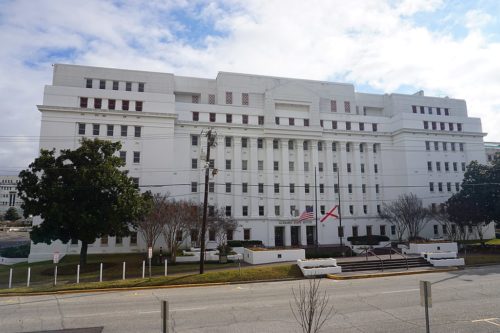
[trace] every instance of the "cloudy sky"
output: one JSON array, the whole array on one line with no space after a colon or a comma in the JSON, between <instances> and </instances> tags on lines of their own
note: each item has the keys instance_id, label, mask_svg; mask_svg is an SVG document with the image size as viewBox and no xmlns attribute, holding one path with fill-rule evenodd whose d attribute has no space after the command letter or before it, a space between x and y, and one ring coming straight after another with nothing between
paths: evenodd
<instances>
[{"instance_id":1,"label":"cloudy sky","mask_svg":"<svg viewBox=\"0 0 500 333\"><path fill-rule=\"evenodd\" d=\"M487 141L500 141L500 0L351 0L281 0L175 1L11 0L0 0L0 174L15 173L29 164L37 154L40 116L35 106L42 103L44 85L51 82L53 62L167 72L183 75L214 78L219 70L354 83L357 91L383 93L388 92L413 93L422 88L427 95L461 98L467 101L470 116L481 117Z\"/></svg>"}]
</instances>

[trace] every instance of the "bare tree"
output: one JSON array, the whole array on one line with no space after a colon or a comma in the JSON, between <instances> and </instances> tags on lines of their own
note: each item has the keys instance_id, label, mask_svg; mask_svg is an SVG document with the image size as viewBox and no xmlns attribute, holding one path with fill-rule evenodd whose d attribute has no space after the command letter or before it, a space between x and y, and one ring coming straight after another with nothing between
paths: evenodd
<instances>
[{"instance_id":1,"label":"bare tree","mask_svg":"<svg viewBox=\"0 0 500 333\"><path fill-rule=\"evenodd\" d=\"M318 333L326 322L328 320L334 315L334 307L329 305L329 298L325 291L321 292L319 289L321 279L312 279L308 281L308 285L300 285L296 292L292 287L293 302L290 302L291 311L295 319L299 325L303 333Z\"/></svg>"},{"instance_id":2,"label":"bare tree","mask_svg":"<svg viewBox=\"0 0 500 333\"><path fill-rule=\"evenodd\" d=\"M166 222L167 217L168 195L155 194L155 195L149 197L149 208L146 213L142 218L138 220L136 224L140 233L144 239L148 247L154 248L154 244L155 244L158 238L162 233L163 228Z\"/></svg>"},{"instance_id":3,"label":"bare tree","mask_svg":"<svg viewBox=\"0 0 500 333\"><path fill-rule=\"evenodd\" d=\"M396 226L399 241L401 242L405 231L408 230L409 239L412 240L417 238L422 230L432 217L432 215L429 209L423 207L422 200L418 198L415 194L412 193L408 194L403 194L399 196L397 200L389 204L384 204L380 214L381 218L388 220L391 223Z\"/></svg>"},{"instance_id":4,"label":"bare tree","mask_svg":"<svg viewBox=\"0 0 500 333\"><path fill-rule=\"evenodd\" d=\"M182 244L186 239L189 233L191 221L197 218L197 205L188 201L169 201L167 205L166 216L166 222L163 227L162 232L171 255L172 264L176 262L176 258L177 252Z\"/></svg>"},{"instance_id":5,"label":"bare tree","mask_svg":"<svg viewBox=\"0 0 500 333\"><path fill-rule=\"evenodd\" d=\"M213 230L211 231L214 232L216 241L218 246L219 254L223 255L227 254L228 250L227 245L227 235L228 231L232 230L236 230L238 225L237 221L230 216L226 216L224 208L215 208L214 215L209 218L208 222L209 230Z\"/></svg>"},{"instance_id":6,"label":"bare tree","mask_svg":"<svg viewBox=\"0 0 500 333\"><path fill-rule=\"evenodd\" d=\"M449 240L454 241L461 239L461 234L454 222L451 221L447 209L443 208L440 212L435 212L433 216L436 221L442 226Z\"/></svg>"}]
</instances>

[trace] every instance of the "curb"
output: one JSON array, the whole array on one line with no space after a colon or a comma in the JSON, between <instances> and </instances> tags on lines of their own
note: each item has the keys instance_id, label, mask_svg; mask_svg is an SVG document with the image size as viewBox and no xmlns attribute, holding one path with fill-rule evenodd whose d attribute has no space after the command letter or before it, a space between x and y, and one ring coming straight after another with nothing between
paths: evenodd
<instances>
[{"instance_id":1,"label":"curb","mask_svg":"<svg viewBox=\"0 0 500 333\"><path fill-rule=\"evenodd\" d=\"M95 293L104 292L118 292L139 290L160 289L186 288L193 287L199 287L222 286L227 285L250 284L254 283L277 282L281 282L301 280L305 278L290 278L286 279L262 280L243 281L227 282L199 283L201 284L189 284L167 285L145 286L132 287L114 288L105 288L85 289L63 290L57 291L35 292L13 293L0 294L0 298L11 297L18 297L23 296L27 297L32 296L57 295L72 294Z\"/></svg>"},{"instance_id":2,"label":"curb","mask_svg":"<svg viewBox=\"0 0 500 333\"><path fill-rule=\"evenodd\" d=\"M429 270L425 270L407 271L399 272L377 273L360 274L356 275L346 276L330 274L327 275L327 278L335 280L346 280L357 279L376 278L396 276L400 276L420 274L431 273L438 273L458 270L460 268L455 267L451 268L441 269Z\"/></svg>"}]
</instances>

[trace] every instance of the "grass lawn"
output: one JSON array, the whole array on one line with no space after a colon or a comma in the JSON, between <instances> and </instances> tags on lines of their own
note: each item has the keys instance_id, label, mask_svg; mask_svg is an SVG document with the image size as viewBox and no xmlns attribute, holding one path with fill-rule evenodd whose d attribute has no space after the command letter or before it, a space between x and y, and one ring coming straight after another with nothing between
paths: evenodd
<instances>
[{"instance_id":1,"label":"grass lawn","mask_svg":"<svg viewBox=\"0 0 500 333\"><path fill-rule=\"evenodd\" d=\"M126 254L110 254L88 255L87 264L86 268L80 271L80 282L93 282L99 280L99 268L101 261L103 264L103 281L122 279L122 262L126 262L126 279L142 277L142 262L145 258L144 254L138 253L128 253ZM9 269L13 267L13 287L17 287L26 286L27 272L29 267L31 267L31 285L53 284L53 280L54 264L50 261L35 263L22 263L10 266L0 265L0 289L8 287ZM79 256L75 255L67 255L58 263L58 284L62 284L75 283L76 279L77 264L79 263ZM168 264L168 274L195 273L199 268L199 263L181 263L174 265ZM220 263L206 262L205 267L206 271L218 269L237 267L237 263L218 264ZM155 266L153 262L152 269L152 276L163 276L164 272L164 265ZM148 266L146 260L146 277L148 274Z\"/></svg>"},{"instance_id":2,"label":"grass lawn","mask_svg":"<svg viewBox=\"0 0 500 333\"><path fill-rule=\"evenodd\" d=\"M276 265L255 267L246 267L241 269L241 274L238 269L222 270L214 271L201 274L191 274L162 277L154 277L150 279L134 279L99 282L91 282L76 284L62 284L55 287L46 285L29 288L24 287L0 290L0 294L6 294L24 292L36 292L53 291L72 290L133 287L156 286L205 283L249 281L278 279L297 278L302 278L302 273L296 264L277 264Z\"/></svg>"},{"instance_id":3,"label":"grass lawn","mask_svg":"<svg viewBox=\"0 0 500 333\"><path fill-rule=\"evenodd\" d=\"M467 256L465 260L466 265L486 264L490 264L499 263L500 265L500 255L496 254L472 254Z\"/></svg>"},{"instance_id":4,"label":"grass lawn","mask_svg":"<svg viewBox=\"0 0 500 333\"><path fill-rule=\"evenodd\" d=\"M464 241L460 241L458 242L462 244L473 245L479 245L481 244L480 240L468 240ZM498 239L494 239L486 240L485 243L487 245L500 245L500 239L496 238Z\"/></svg>"}]
</instances>

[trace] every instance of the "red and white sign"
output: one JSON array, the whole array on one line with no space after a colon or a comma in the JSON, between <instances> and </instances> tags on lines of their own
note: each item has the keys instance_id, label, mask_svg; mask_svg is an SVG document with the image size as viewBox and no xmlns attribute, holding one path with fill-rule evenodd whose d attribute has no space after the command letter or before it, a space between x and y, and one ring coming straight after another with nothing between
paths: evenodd
<instances>
[{"instance_id":1,"label":"red and white sign","mask_svg":"<svg viewBox=\"0 0 500 333\"><path fill-rule=\"evenodd\" d=\"M330 217L335 218L339 218L337 217L339 216L334 213L335 211L338 207L338 205L335 205L332 209L325 214L321 219L320 222L323 222Z\"/></svg>"}]
</instances>

